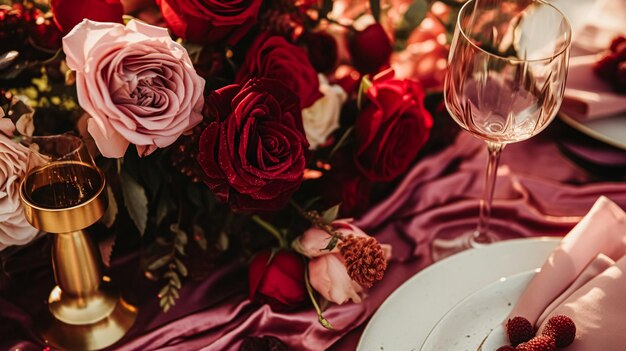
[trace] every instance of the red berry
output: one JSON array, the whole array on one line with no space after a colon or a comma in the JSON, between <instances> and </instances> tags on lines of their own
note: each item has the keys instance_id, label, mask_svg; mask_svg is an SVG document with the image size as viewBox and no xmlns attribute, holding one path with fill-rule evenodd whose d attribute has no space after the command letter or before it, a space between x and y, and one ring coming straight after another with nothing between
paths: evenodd
<instances>
[{"instance_id":1,"label":"red berry","mask_svg":"<svg viewBox=\"0 0 626 351\"><path fill-rule=\"evenodd\" d=\"M555 340L557 348L562 348L568 346L574 341L576 333L576 327L572 319L566 316L562 315L557 315L550 318L547 323L541 335L546 335L551 337Z\"/></svg>"},{"instance_id":2,"label":"red berry","mask_svg":"<svg viewBox=\"0 0 626 351\"><path fill-rule=\"evenodd\" d=\"M528 341L535 336L535 331L531 323L524 317L517 316L507 321L507 334L512 345L517 345L524 342Z\"/></svg>"},{"instance_id":3,"label":"red berry","mask_svg":"<svg viewBox=\"0 0 626 351\"><path fill-rule=\"evenodd\" d=\"M598 76L606 80L611 81L613 80L619 61L614 53L608 53L601 58L594 64L593 69L594 73Z\"/></svg>"},{"instance_id":4,"label":"red berry","mask_svg":"<svg viewBox=\"0 0 626 351\"><path fill-rule=\"evenodd\" d=\"M612 52L616 52L617 48L619 45L620 44L626 42L626 37L622 36L616 36L612 41L610 45L610 49Z\"/></svg>"},{"instance_id":5,"label":"red berry","mask_svg":"<svg viewBox=\"0 0 626 351\"><path fill-rule=\"evenodd\" d=\"M508 345L503 346L499 347L496 351L515 351L515 347Z\"/></svg>"},{"instance_id":6,"label":"red berry","mask_svg":"<svg viewBox=\"0 0 626 351\"><path fill-rule=\"evenodd\" d=\"M540 335L531 339L527 342L518 345L515 349L517 351L556 351L556 345L555 341L552 337L544 335Z\"/></svg>"},{"instance_id":7,"label":"red berry","mask_svg":"<svg viewBox=\"0 0 626 351\"><path fill-rule=\"evenodd\" d=\"M626 41L623 42L617 45L616 49L614 51L614 55L616 56L617 60L621 62L625 60L626 60Z\"/></svg>"}]
</instances>

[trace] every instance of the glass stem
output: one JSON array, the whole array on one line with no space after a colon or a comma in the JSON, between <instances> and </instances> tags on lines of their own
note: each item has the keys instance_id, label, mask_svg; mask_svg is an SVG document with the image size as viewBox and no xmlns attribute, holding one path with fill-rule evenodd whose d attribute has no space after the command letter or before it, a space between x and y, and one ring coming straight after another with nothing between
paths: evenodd
<instances>
[{"instance_id":1,"label":"glass stem","mask_svg":"<svg viewBox=\"0 0 626 351\"><path fill-rule=\"evenodd\" d=\"M497 175L497 171L501 153L505 146L504 144L487 141L489 157L485 178L483 193L480 203L479 218L478 226L472 239L472 246L478 246L492 242L492 239L488 233L491 214L492 203Z\"/></svg>"}]
</instances>

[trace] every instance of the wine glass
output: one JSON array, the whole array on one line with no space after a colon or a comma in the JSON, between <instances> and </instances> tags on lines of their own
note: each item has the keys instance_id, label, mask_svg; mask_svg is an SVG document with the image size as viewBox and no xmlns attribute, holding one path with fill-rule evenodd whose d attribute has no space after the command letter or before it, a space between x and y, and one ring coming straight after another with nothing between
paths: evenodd
<instances>
[{"instance_id":1,"label":"wine glass","mask_svg":"<svg viewBox=\"0 0 626 351\"><path fill-rule=\"evenodd\" d=\"M27 165L27 173L20 186L20 194L26 219L36 228L49 233L52 238L52 260L56 285L49 295L48 308L50 313L40 318L44 323L40 327L44 339L54 347L75 350L95 350L105 348L120 339L133 324L136 316L136 308L125 302L117 291L110 286L110 278L101 274L99 253L85 229L95 223L104 215L107 205L106 179L103 173L95 164L81 139L71 135L50 136L26 138L24 142L30 149Z\"/></svg>"},{"instance_id":2,"label":"wine glass","mask_svg":"<svg viewBox=\"0 0 626 351\"><path fill-rule=\"evenodd\" d=\"M449 65L444 82L444 100L450 115L463 129L486 142L489 155L483 194L479 204L479 221L476 229L451 238L437 237L432 244L432 259L438 260L465 249L481 246L498 240L498 235L488 229L497 170L501 152L507 144L527 139L542 131L554 118L559 109L565 87L571 38L571 27L565 15L552 5L541 0L470 0L464 4L459 13L452 42L448 61Z\"/></svg>"}]
</instances>

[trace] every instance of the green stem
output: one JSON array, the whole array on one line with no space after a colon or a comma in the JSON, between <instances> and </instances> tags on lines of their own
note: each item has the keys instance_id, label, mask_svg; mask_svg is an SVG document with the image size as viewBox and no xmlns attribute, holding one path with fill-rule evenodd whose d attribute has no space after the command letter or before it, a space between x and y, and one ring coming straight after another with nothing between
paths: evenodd
<instances>
[{"instance_id":1,"label":"green stem","mask_svg":"<svg viewBox=\"0 0 626 351\"><path fill-rule=\"evenodd\" d=\"M285 239L281 233L272 225L261 218L257 215L253 215L252 218L253 221L263 228L269 233L273 235L277 240L281 249L286 249L287 247L287 243Z\"/></svg>"},{"instance_id":2,"label":"green stem","mask_svg":"<svg viewBox=\"0 0 626 351\"><path fill-rule=\"evenodd\" d=\"M309 277L308 264L305 264L305 283L308 295L315 309L318 316L318 320L323 327L330 330L333 330L332 324L323 316L321 309L315 298L310 282Z\"/></svg>"}]
</instances>

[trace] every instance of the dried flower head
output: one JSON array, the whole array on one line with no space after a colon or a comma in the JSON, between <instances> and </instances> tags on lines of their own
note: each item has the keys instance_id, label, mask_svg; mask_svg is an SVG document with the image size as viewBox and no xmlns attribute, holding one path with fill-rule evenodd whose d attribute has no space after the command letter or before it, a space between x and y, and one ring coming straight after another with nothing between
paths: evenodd
<instances>
[{"instance_id":1,"label":"dried flower head","mask_svg":"<svg viewBox=\"0 0 626 351\"><path fill-rule=\"evenodd\" d=\"M387 261L385 258L383 250L377 240L371 237L364 237L349 235L344 237L339 245L340 251L345 260L346 266L349 276L363 287L370 288L374 282L382 279L387 266Z\"/></svg>"}]
</instances>

